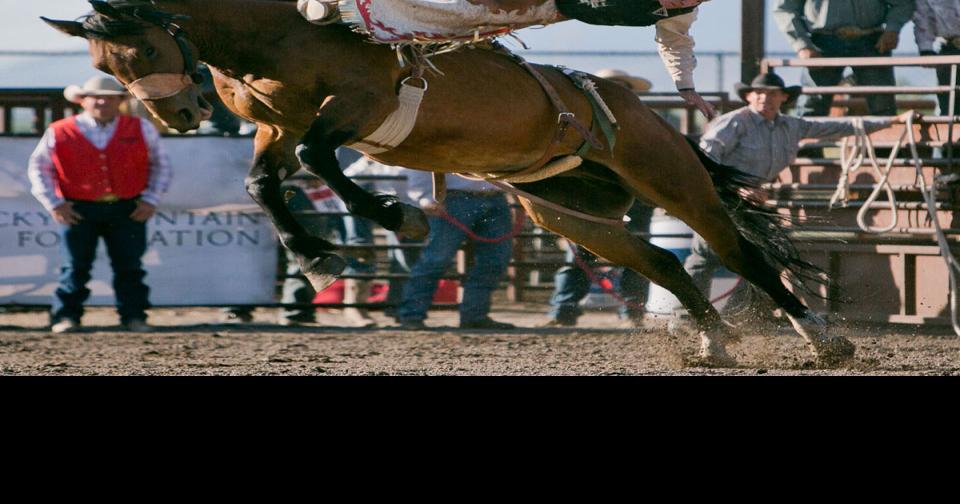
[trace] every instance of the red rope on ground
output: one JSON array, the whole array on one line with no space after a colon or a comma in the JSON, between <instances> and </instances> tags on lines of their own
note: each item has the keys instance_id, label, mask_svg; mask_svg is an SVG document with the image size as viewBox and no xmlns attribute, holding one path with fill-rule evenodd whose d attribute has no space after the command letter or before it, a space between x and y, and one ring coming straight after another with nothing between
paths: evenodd
<instances>
[{"instance_id":1,"label":"red rope on ground","mask_svg":"<svg viewBox=\"0 0 960 504\"><path fill-rule=\"evenodd\" d=\"M743 281L743 277L738 277L737 282L726 292L710 300L710 304L714 304L727 297L731 296L737 289Z\"/></svg>"},{"instance_id":2,"label":"red rope on ground","mask_svg":"<svg viewBox=\"0 0 960 504\"><path fill-rule=\"evenodd\" d=\"M478 236L467 226L446 212L442 212L439 217L448 222L462 231L472 240L483 243L499 243L513 238L520 233L525 221L525 213L521 211L515 211L514 226L512 230L503 236L491 238Z\"/></svg>"},{"instance_id":3,"label":"red rope on ground","mask_svg":"<svg viewBox=\"0 0 960 504\"><path fill-rule=\"evenodd\" d=\"M612 286L608 287L595 272L580 256L575 249L573 256L574 256L574 260L579 268L584 271L591 283L591 284L595 283L600 286L604 292L611 295L615 299L629 308L636 310L645 310L645 306L640 304L626 301L619 293L613 290Z\"/></svg>"},{"instance_id":4,"label":"red rope on ground","mask_svg":"<svg viewBox=\"0 0 960 504\"><path fill-rule=\"evenodd\" d=\"M574 259L578 266L585 272L592 284L595 283L606 293L611 295L615 299L629 308L638 309L645 309L645 306L633 303L627 301L610 287L608 287L587 263L583 261L579 254L574 253ZM729 290L710 300L710 304L714 304L732 295L743 281L743 277L738 277L737 282Z\"/></svg>"}]
</instances>

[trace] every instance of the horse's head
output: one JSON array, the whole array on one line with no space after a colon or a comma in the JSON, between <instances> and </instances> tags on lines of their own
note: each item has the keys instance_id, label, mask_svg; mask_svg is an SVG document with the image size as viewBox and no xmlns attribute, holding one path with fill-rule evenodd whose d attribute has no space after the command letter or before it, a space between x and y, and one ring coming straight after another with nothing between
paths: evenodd
<instances>
[{"instance_id":1,"label":"horse's head","mask_svg":"<svg viewBox=\"0 0 960 504\"><path fill-rule=\"evenodd\" d=\"M48 24L66 34L87 39L94 66L100 70L113 75L157 117L170 127L182 132L198 128L201 121L210 117L212 108L208 102L202 98L199 75L196 68L196 49L185 37L179 26L174 23L181 18L158 11L148 2L118 2L114 5L105 1L91 0L95 12L78 21L60 21L41 18Z\"/></svg>"}]
</instances>

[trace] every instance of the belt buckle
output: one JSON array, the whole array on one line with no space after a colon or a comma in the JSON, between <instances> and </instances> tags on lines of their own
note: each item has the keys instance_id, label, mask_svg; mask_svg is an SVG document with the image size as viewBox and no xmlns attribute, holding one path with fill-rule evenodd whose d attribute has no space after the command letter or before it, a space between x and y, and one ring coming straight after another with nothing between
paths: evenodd
<instances>
[{"instance_id":1,"label":"belt buckle","mask_svg":"<svg viewBox=\"0 0 960 504\"><path fill-rule=\"evenodd\" d=\"M119 201L119 197L112 193L107 193L97 198L96 202L107 203L113 203Z\"/></svg>"},{"instance_id":2,"label":"belt buckle","mask_svg":"<svg viewBox=\"0 0 960 504\"><path fill-rule=\"evenodd\" d=\"M863 36L864 30L857 26L845 26L836 29L835 33L837 37L846 40L851 40L859 38Z\"/></svg>"}]
</instances>

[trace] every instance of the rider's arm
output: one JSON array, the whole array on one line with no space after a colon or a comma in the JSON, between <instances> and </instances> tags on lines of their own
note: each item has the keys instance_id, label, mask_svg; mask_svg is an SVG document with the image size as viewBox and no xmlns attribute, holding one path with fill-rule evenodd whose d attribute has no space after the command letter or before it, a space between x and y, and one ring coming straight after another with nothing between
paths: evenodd
<instances>
[{"instance_id":1,"label":"rider's arm","mask_svg":"<svg viewBox=\"0 0 960 504\"><path fill-rule=\"evenodd\" d=\"M656 22L656 40L660 55L667 70L671 75L677 88L684 100L698 109L708 120L714 118L717 113L713 106L704 100L695 90L693 74L696 64L696 59L694 53L694 40L689 32L691 24L697 19L697 9L689 13L671 17Z\"/></svg>"},{"instance_id":2,"label":"rider's arm","mask_svg":"<svg viewBox=\"0 0 960 504\"><path fill-rule=\"evenodd\" d=\"M658 51L664 64L674 81L678 90L691 90L695 87L693 73L696 66L696 59L694 53L694 40L689 32L692 24L697 18L697 9L689 13L664 19L656 23L656 40L658 47Z\"/></svg>"}]
</instances>

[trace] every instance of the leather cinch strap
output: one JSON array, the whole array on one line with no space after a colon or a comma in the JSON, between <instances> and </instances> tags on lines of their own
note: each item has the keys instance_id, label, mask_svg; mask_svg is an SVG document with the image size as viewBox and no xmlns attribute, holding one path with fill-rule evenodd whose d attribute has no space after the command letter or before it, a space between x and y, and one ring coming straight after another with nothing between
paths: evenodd
<instances>
[{"instance_id":1,"label":"leather cinch strap","mask_svg":"<svg viewBox=\"0 0 960 504\"><path fill-rule=\"evenodd\" d=\"M547 165L550 161L559 156L562 145L569 127L573 126L584 140L591 146L597 149L603 149L603 144L592 133L589 128L579 121L573 113L569 111L565 103L555 89L543 75L521 57L511 53L503 51L512 58L537 80L558 112L557 127L553 139L544 154L530 166L522 170L484 177L488 180L519 180L531 178L536 179L535 174Z\"/></svg>"}]
</instances>

